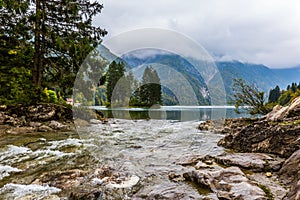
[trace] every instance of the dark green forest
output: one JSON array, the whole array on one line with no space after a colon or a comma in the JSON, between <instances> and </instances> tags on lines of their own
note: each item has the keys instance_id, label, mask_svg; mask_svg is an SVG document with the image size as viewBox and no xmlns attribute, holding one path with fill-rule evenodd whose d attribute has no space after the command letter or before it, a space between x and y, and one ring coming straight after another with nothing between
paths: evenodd
<instances>
[{"instance_id":1,"label":"dark green forest","mask_svg":"<svg viewBox=\"0 0 300 200\"><path fill-rule=\"evenodd\" d=\"M31 0L19 1L9 1L5 0L0 2L0 13L1 17L0 36L0 82L1 86L0 93L0 104L26 104L49 103L58 103L65 104L65 100L72 97L72 89L78 70L85 59L101 42L103 37L107 34L106 30L100 27L96 27L92 25L93 18L101 12L103 5L97 2L91 2L82 0L50 1L43 0L29 1ZM76 101L82 102L90 104L110 106L111 102L123 105L127 100L131 106L151 106L155 104L161 104L161 90L160 81L157 72L148 66L140 83L131 73L125 75L125 68L123 62L114 61L110 64L107 72L102 72L102 77L95 77L100 80L96 88L90 88L88 82L82 81L83 88L76 98ZM91 70L102 70L96 65L105 65L108 63L95 63L102 61L95 59L90 67L94 66L96 69ZM95 102L85 102L94 91L96 91ZM116 85L119 80L124 82L114 91ZM113 90L117 95L112 100ZM88 76L94 76L91 72ZM149 83L151 81L158 84ZM131 91L134 87L136 91Z\"/></svg>"},{"instance_id":2,"label":"dark green forest","mask_svg":"<svg viewBox=\"0 0 300 200\"><path fill-rule=\"evenodd\" d=\"M72 96L72 87L78 70L81 64L90 51L100 43L103 37L107 34L106 30L92 25L92 21L95 16L101 12L103 5L97 2L92 2L81 0L67 0L63 1L45 0L38 0L34 1L28 0L20 1L12 0L2 0L0 3L0 18L1 22L0 29L0 75L1 79L0 100L0 104L14 104L18 103L27 104L34 104L42 102L50 102L57 103L62 102L68 97Z\"/></svg>"}]
</instances>

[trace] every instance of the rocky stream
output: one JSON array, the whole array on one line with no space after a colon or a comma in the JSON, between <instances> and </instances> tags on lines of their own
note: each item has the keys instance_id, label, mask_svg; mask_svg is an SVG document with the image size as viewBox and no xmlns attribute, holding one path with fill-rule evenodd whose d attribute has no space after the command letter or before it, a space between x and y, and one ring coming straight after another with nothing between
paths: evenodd
<instances>
[{"instance_id":1,"label":"rocky stream","mask_svg":"<svg viewBox=\"0 0 300 200\"><path fill-rule=\"evenodd\" d=\"M61 109L54 106L41 106L38 111L46 114L36 114L35 108L18 109L18 111L1 108L0 121L0 199L25 200L104 199L206 199L300 199L300 176L299 172L300 154L300 133L299 118L300 98L288 107L276 108L267 116L257 119L231 119L225 121L225 126L216 129L213 121L202 122L199 127L199 121L190 121L184 122L168 120L131 120L111 119L106 121L94 120L89 123L83 122L75 129L71 122L59 121Z\"/></svg>"}]
</instances>

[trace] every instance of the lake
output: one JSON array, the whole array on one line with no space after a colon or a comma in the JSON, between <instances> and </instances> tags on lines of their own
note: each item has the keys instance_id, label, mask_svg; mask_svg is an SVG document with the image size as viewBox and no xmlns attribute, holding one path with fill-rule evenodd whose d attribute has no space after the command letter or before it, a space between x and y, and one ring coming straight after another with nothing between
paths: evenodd
<instances>
[{"instance_id":1,"label":"lake","mask_svg":"<svg viewBox=\"0 0 300 200\"><path fill-rule=\"evenodd\" d=\"M93 106L89 108L91 108L102 112L106 118L129 119L135 119L133 120L142 119L152 119L167 120L190 121L203 121L211 119L237 118L240 117L248 117L245 111L238 114L235 111L235 106L162 106L159 108L107 108L104 106Z\"/></svg>"}]
</instances>

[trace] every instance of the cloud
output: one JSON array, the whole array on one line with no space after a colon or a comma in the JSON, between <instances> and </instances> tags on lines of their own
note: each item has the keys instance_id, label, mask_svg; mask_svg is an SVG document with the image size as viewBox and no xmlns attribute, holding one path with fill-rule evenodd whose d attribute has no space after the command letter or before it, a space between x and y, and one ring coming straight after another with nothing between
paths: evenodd
<instances>
[{"instance_id":1,"label":"cloud","mask_svg":"<svg viewBox=\"0 0 300 200\"><path fill-rule=\"evenodd\" d=\"M208 1L204 0L189 0L185 1L175 0L164 0L160 1L140 0L116 1L118 0L103 0L104 8L102 14L96 17L95 24L105 28L109 31L109 35L103 39L107 39L123 32L141 28L154 27L174 30L189 36L194 39L210 52L225 55L234 59L248 62L261 63L271 67L290 67L300 63L300 26L298 25L300 20L300 3L296 0L285 1L279 0L253 0L249 1L241 0L212 0Z\"/></svg>"}]
</instances>

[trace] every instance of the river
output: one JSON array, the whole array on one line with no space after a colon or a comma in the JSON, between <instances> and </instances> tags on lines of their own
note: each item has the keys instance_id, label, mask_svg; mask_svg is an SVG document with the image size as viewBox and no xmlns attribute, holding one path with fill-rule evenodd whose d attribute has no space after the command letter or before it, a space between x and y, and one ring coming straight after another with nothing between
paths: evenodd
<instances>
[{"instance_id":1,"label":"river","mask_svg":"<svg viewBox=\"0 0 300 200\"><path fill-rule=\"evenodd\" d=\"M79 170L81 174L77 178L73 178L76 183L87 184L84 188L100 188L104 193L103 199L137 199L150 198L152 192L168 195L174 193L183 194L182 199L200 199L204 197L217 198L212 194L202 190L186 182L173 182L169 180L170 173L181 174L185 168L177 163L184 159L195 156L214 155L222 153L224 149L216 145L217 141L224 136L200 131L196 128L201 119L190 121L183 121L176 118L170 119L168 116L165 120L149 119L149 114L147 119L111 119L105 124L92 124L87 127L78 127L77 132L51 133L37 133L0 136L0 199L53 199L66 199L73 192L82 186L74 184L58 183L64 172ZM136 187L119 190L110 190L102 185L96 171L106 167L113 169L130 177L132 181L138 183ZM233 117L232 108L227 108L228 113ZM208 113L209 108L205 108L202 112ZM146 112L144 109L139 112Z\"/></svg>"}]
</instances>

